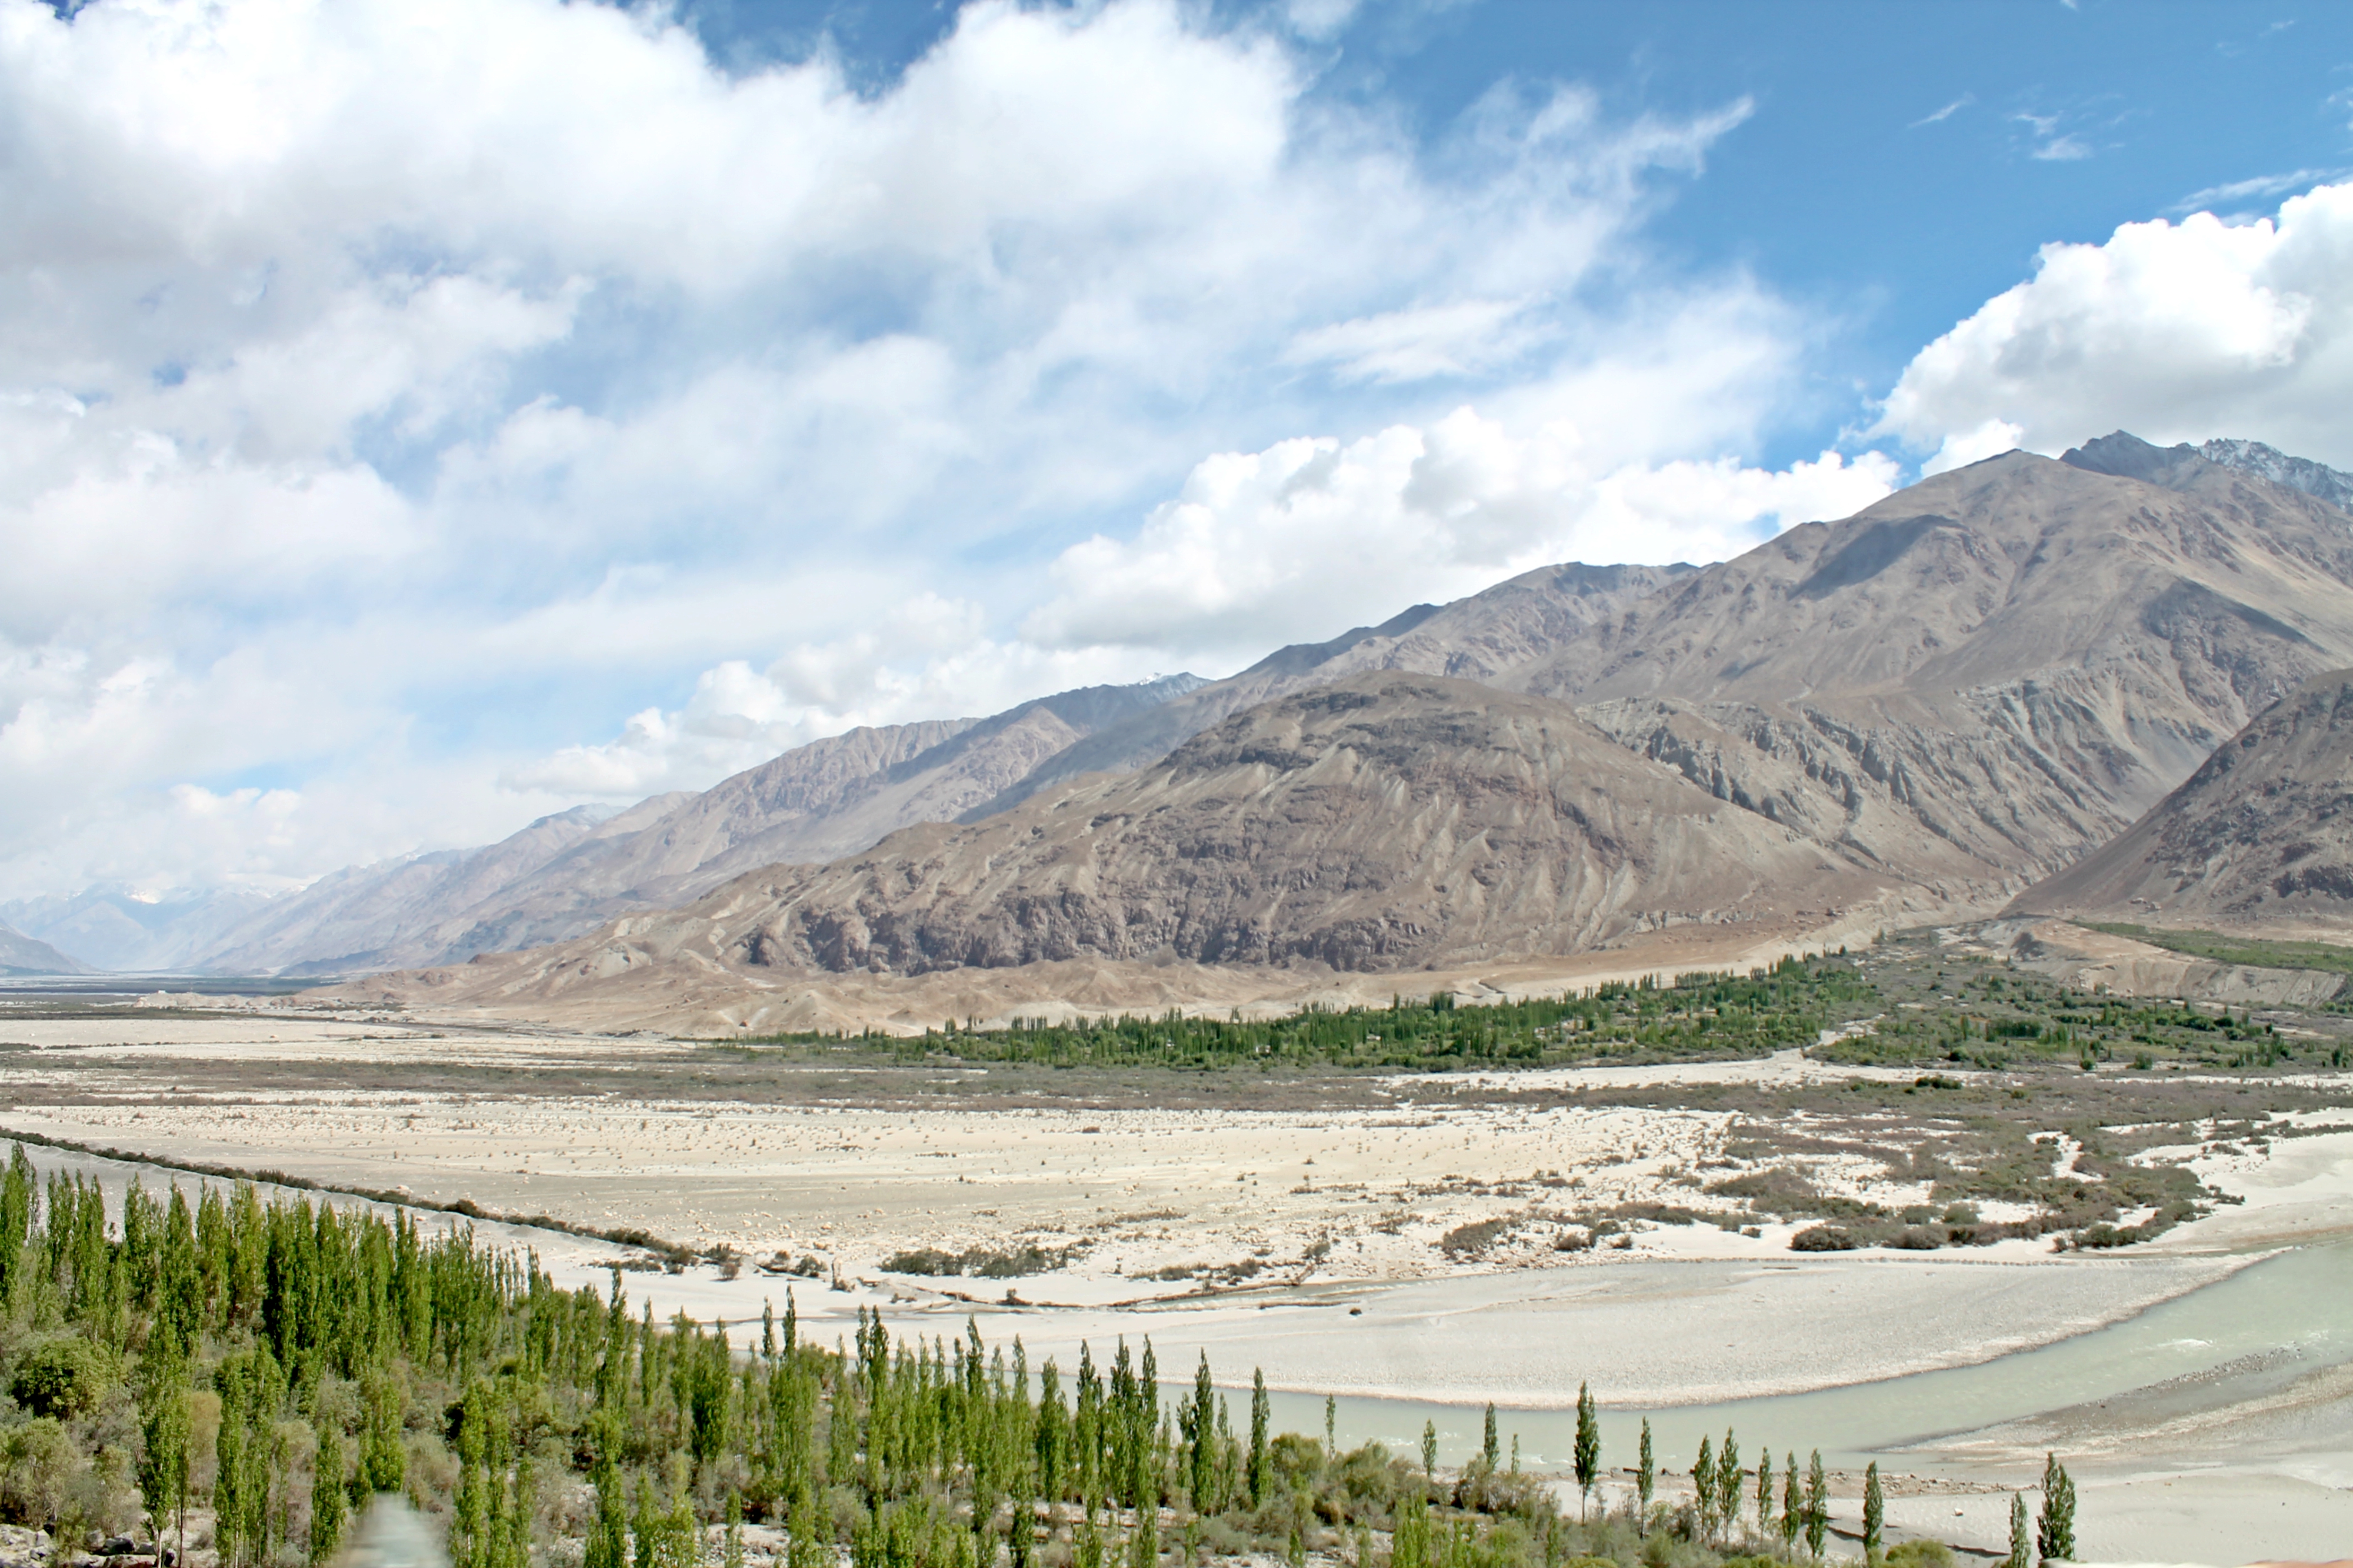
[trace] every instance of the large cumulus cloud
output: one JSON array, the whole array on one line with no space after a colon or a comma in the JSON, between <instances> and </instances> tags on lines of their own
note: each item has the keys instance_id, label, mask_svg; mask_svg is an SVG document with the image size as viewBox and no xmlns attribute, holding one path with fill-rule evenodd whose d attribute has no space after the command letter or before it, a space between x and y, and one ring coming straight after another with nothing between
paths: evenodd
<instances>
[{"instance_id":1,"label":"large cumulus cloud","mask_svg":"<svg viewBox=\"0 0 2353 1568\"><path fill-rule=\"evenodd\" d=\"M2049 453L2119 427L2162 444L2221 436L2250 437L2333 465L2353 465L2353 430L2340 415L2353 395L2353 184L2324 185L2284 204L2275 216L2229 224L2208 213L2121 226L2105 243L2045 246L2031 278L1997 296L1914 358L1887 399L1880 427L1933 453L1932 469L2018 446Z\"/></svg>"},{"instance_id":2,"label":"large cumulus cloud","mask_svg":"<svg viewBox=\"0 0 2353 1568\"><path fill-rule=\"evenodd\" d=\"M1368 615L1557 547L1651 556L1729 549L1792 495L1878 472L1810 464L1777 479L1733 465L1799 376L1806 325L1748 279L1646 266L1642 227L1665 176L1688 177L1747 110L1736 102L1683 119L1612 117L1577 88L1500 87L1429 141L1382 105L1319 100L1301 37L1325 36L1346 6L1293 6L1233 24L1170 0L1050 9L977 0L934 49L881 91L854 91L830 55L743 73L720 68L667 10L550 0L96 0L66 16L39 0L0 4L0 897L100 875L283 883L353 858L488 837L581 793L700 784L777 746L852 722L983 710L1058 685L1135 677L1324 629L1280 586L1337 523L1302 521L1255 567L1229 521L1195 613L1108 635L1135 570L1169 548L1166 500L1211 453L1330 452L1382 542L1324 607ZM1459 468L1446 504L1405 500L1399 431ZM1467 404L1488 456L1446 433Z\"/></svg>"}]
</instances>

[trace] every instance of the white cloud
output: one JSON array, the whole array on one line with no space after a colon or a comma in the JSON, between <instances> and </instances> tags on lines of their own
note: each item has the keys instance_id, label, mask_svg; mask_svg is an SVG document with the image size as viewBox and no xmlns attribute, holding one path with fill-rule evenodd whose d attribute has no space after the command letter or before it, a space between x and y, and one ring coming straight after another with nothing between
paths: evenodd
<instances>
[{"instance_id":1,"label":"white cloud","mask_svg":"<svg viewBox=\"0 0 2353 1568\"><path fill-rule=\"evenodd\" d=\"M2209 215L2121 226L2105 243L2053 245L2042 249L2033 277L1992 300L1913 359L1887 400L1879 427L1919 447L1981 454L1981 433L2006 428L2016 444L2047 454L2119 427L2161 444L2219 436L2252 437L2332 464L2353 463L2353 436L2339 415L2353 395L2353 185L2325 185L2283 204L2275 219L2230 226Z\"/></svg>"},{"instance_id":2,"label":"white cloud","mask_svg":"<svg viewBox=\"0 0 2353 1568\"><path fill-rule=\"evenodd\" d=\"M1288 363L1303 364L1330 363L1342 382L1404 382L1470 374L1505 360L1524 347L1507 330L1523 307L1519 301L1469 300L1447 305L1393 311L1313 329L1295 337L1282 357Z\"/></svg>"},{"instance_id":3,"label":"white cloud","mask_svg":"<svg viewBox=\"0 0 2353 1568\"><path fill-rule=\"evenodd\" d=\"M1024 635L1044 646L1214 649L1235 657L1395 614L1404 583L1417 598L1442 602L1546 562L1720 560L1798 521L1849 515L1893 489L1895 465L1875 452L1849 464L1834 452L1775 473L1729 460L1599 464L1575 426L1562 422L1521 434L1464 407L1425 429L1402 425L1350 443L1308 438L1208 458L1131 539L1098 536L1069 548L1050 569L1057 594L1023 621Z\"/></svg>"},{"instance_id":4,"label":"white cloud","mask_svg":"<svg viewBox=\"0 0 2353 1568\"><path fill-rule=\"evenodd\" d=\"M1023 637L1023 616L1087 620L1051 563L1077 541L1142 511L1208 451L1271 452L1297 431L1438 430L1449 406L1472 399L1520 443L1572 422L1588 517L1608 515L1613 474L1745 449L1798 374L1805 326L1746 278L1675 276L1640 250L1662 174L1692 174L1747 110L1617 119L1582 89L1499 88L1427 142L1386 104L1312 98L1313 50L1351 20L1345 0L1307 0L1235 27L1178 0L1047 7L975 0L936 47L881 91L852 91L831 56L738 74L716 67L669 10L552 0L97 0L66 19L40 0L0 4L0 887L62 889L82 877L284 879L414 847L480 840L577 792L698 785L769 749L850 723L983 710L1061 686L1143 677L1282 625L1243 584L1154 646ZM1463 584L1536 549L1546 458L1522 454L1440 525ZM1359 601L1390 606L1427 591L1409 554L1350 569ZM1409 527L1381 468L1365 480L1374 532ZM1653 495L1627 515L1680 515Z\"/></svg>"},{"instance_id":5,"label":"white cloud","mask_svg":"<svg viewBox=\"0 0 2353 1568\"><path fill-rule=\"evenodd\" d=\"M2179 214L2211 210L2253 197L2278 196L2318 184L2341 178L2348 171L2342 170L2301 169L2290 172L2257 176L2200 189L2181 199L2168 210Z\"/></svg>"}]
</instances>

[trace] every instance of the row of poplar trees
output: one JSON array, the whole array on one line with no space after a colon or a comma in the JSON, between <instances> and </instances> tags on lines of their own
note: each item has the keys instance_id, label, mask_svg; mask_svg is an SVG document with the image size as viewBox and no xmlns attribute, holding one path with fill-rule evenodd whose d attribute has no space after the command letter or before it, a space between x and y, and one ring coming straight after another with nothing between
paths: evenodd
<instances>
[{"instance_id":1,"label":"row of poplar trees","mask_svg":"<svg viewBox=\"0 0 2353 1568\"><path fill-rule=\"evenodd\" d=\"M1066 1529L1072 1568L1156 1568L1165 1544L1198 1560L1202 1520L1290 1509L1293 1561L1303 1562L1303 1525L1314 1524L1293 1460L1313 1442L1272 1434L1262 1377L1240 1432L1204 1357L1188 1389L1166 1405L1154 1350L1119 1344L1105 1368L1082 1346L1074 1373L965 1336L893 1342L878 1314L860 1312L853 1342L829 1349L805 1342L789 1294L782 1319L765 1313L751 1354L732 1348L725 1327L630 1313L619 1289L563 1290L529 1258L484 1247L467 1227L425 1229L406 1215L294 1201L265 1205L250 1185L156 1195L132 1183L112 1227L98 1184L61 1174L42 1184L19 1147L0 1183L0 1354L18 1411L5 1435L0 1510L56 1530L145 1528L185 1552L206 1512L221 1568L288 1568L334 1555L354 1510L378 1493L397 1492L446 1521L451 1568L529 1568L534 1549L558 1537L584 1542L583 1568L697 1568L709 1526L725 1522L729 1568L741 1563L741 1521L777 1525L786 1568L830 1568L846 1542L854 1568L1024 1568ZM1473 1568L1498 1560L1463 1523L1433 1535L1426 1504L1444 1498L1427 1448L1422 1486L1398 1487L1408 1468L1372 1445L1345 1459L1377 1481L1359 1519L1392 1529L1391 1568ZM1588 1495L1599 1476L1599 1440L1588 1393L1580 1399L1577 1476ZM1714 1467L1715 1518L1734 1519L1741 1473L1729 1436ZM1568 1540L1549 1516L1536 1535L1551 1565ZM1164 1507L1186 1522L1182 1542L1159 1539ZM1511 1506L1550 1510L1548 1495L1529 1485ZM1337 1474L1328 1415L1324 1474ZM18 1472L47 1465L39 1486Z\"/></svg>"}]
</instances>

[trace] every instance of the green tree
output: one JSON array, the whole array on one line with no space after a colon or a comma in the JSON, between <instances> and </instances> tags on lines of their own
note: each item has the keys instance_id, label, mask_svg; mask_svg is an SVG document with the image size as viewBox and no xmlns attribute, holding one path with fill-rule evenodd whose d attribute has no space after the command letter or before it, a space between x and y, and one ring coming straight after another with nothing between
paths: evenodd
<instances>
[{"instance_id":1,"label":"green tree","mask_svg":"<svg viewBox=\"0 0 2353 1568\"><path fill-rule=\"evenodd\" d=\"M1884 1501L1877 1466L1874 1460L1867 1466L1862 1507L1863 1543L1866 1561L1875 1564L1881 1558L1884 1511Z\"/></svg>"},{"instance_id":2,"label":"green tree","mask_svg":"<svg viewBox=\"0 0 2353 1568\"><path fill-rule=\"evenodd\" d=\"M1636 1481L1640 1515L1640 1527L1646 1532L1648 1519L1654 1492L1656 1475L1651 1431L1649 1420L1645 1416L1641 1423L1639 1441Z\"/></svg>"},{"instance_id":3,"label":"green tree","mask_svg":"<svg viewBox=\"0 0 2353 1568\"><path fill-rule=\"evenodd\" d=\"M1787 1451L1779 1533L1785 1553L1793 1550L1807 1517L1806 1502L1800 1489L1800 1477L1794 1450Z\"/></svg>"},{"instance_id":4,"label":"green tree","mask_svg":"<svg viewBox=\"0 0 2353 1568\"><path fill-rule=\"evenodd\" d=\"M1393 1536L1390 1568L1437 1568L1432 1549L1432 1533L1426 1505L1422 1499L1417 1497L1407 1500Z\"/></svg>"},{"instance_id":5,"label":"green tree","mask_svg":"<svg viewBox=\"0 0 2353 1568\"><path fill-rule=\"evenodd\" d=\"M1590 1494L1599 1474L1601 1447L1596 1404L1589 1391L1589 1384L1581 1382L1577 1404L1573 1455L1575 1474L1580 1489L1580 1518L1589 1513Z\"/></svg>"},{"instance_id":6,"label":"green tree","mask_svg":"<svg viewBox=\"0 0 2353 1568\"><path fill-rule=\"evenodd\" d=\"M628 1518L621 1474L613 1451L617 1443L613 1416L599 1415L596 1432L598 1449L592 1474L596 1506L585 1543L583 1568L626 1568L629 1559ZM795 1543L807 1528L807 1518L797 1516L794 1521Z\"/></svg>"},{"instance_id":7,"label":"green tree","mask_svg":"<svg viewBox=\"0 0 2353 1568\"><path fill-rule=\"evenodd\" d=\"M1806 1513L1804 1531L1810 1555L1817 1560L1822 1556L1826 1543L1830 1517L1827 1475L1819 1448L1811 1453L1808 1468L1806 1489Z\"/></svg>"},{"instance_id":8,"label":"green tree","mask_svg":"<svg viewBox=\"0 0 2353 1568\"><path fill-rule=\"evenodd\" d=\"M1438 1438L1433 1421L1426 1420L1421 1440L1421 1454L1427 1485L1434 1489L1434 1476L1438 1455Z\"/></svg>"},{"instance_id":9,"label":"green tree","mask_svg":"<svg viewBox=\"0 0 2353 1568\"><path fill-rule=\"evenodd\" d=\"M1711 1439L1704 1435L1691 1472L1694 1484L1698 1535L1703 1542L1713 1541L1715 1533L1715 1523L1717 1493L1716 1480L1717 1468Z\"/></svg>"},{"instance_id":10,"label":"green tree","mask_svg":"<svg viewBox=\"0 0 2353 1568\"><path fill-rule=\"evenodd\" d=\"M2030 1515L2022 1492L2013 1492L2010 1510L2010 1551L2004 1568L2034 1568L2034 1542Z\"/></svg>"},{"instance_id":11,"label":"green tree","mask_svg":"<svg viewBox=\"0 0 2353 1568\"><path fill-rule=\"evenodd\" d=\"M1775 1497L1773 1465L1769 1447L1760 1453L1755 1474L1755 1503L1757 1530L1760 1539L1768 1539L1774 1534L1773 1506Z\"/></svg>"},{"instance_id":12,"label":"green tree","mask_svg":"<svg viewBox=\"0 0 2353 1568\"><path fill-rule=\"evenodd\" d=\"M1269 1447L1270 1401L1261 1369L1254 1368L1249 1466L1249 1485L1251 1507L1262 1507L1271 1491L1271 1473Z\"/></svg>"},{"instance_id":13,"label":"green tree","mask_svg":"<svg viewBox=\"0 0 2353 1568\"><path fill-rule=\"evenodd\" d=\"M341 1546L346 1514L343 1441L340 1426L331 1420L322 1420L318 1426L311 1509L308 1559L314 1566L331 1560Z\"/></svg>"},{"instance_id":14,"label":"green tree","mask_svg":"<svg viewBox=\"0 0 2353 1568\"><path fill-rule=\"evenodd\" d=\"M2075 1496L2071 1478L2053 1455L2047 1455L2042 1484L2043 1501L2038 1524L2038 1549L2041 1562L2073 1562L2076 1556L2073 1531Z\"/></svg>"},{"instance_id":15,"label":"green tree","mask_svg":"<svg viewBox=\"0 0 2353 1568\"><path fill-rule=\"evenodd\" d=\"M1717 1491L1715 1514L1722 1529L1728 1532L1737 1525L1742 1510L1742 1485L1744 1473L1734 1432L1728 1426L1717 1459Z\"/></svg>"},{"instance_id":16,"label":"green tree","mask_svg":"<svg viewBox=\"0 0 2353 1568\"><path fill-rule=\"evenodd\" d=\"M1497 1421L1496 1407L1493 1402L1489 1402L1484 1409L1482 1456L1486 1468L1492 1472L1499 1468L1501 1457Z\"/></svg>"},{"instance_id":17,"label":"green tree","mask_svg":"<svg viewBox=\"0 0 2353 1568\"><path fill-rule=\"evenodd\" d=\"M142 1500L158 1539L175 1521L184 1521L188 1489L190 1426L185 1363L168 1334L158 1334L143 1364L140 1391L142 1450L137 1474Z\"/></svg>"}]
</instances>

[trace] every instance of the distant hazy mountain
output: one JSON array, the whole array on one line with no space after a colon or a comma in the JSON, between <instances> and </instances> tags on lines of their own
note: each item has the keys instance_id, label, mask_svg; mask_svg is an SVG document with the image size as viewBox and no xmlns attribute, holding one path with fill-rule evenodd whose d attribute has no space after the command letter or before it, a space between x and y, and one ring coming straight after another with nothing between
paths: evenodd
<instances>
[{"instance_id":1,"label":"distant hazy mountain","mask_svg":"<svg viewBox=\"0 0 2353 1568\"><path fill-rule=\"evenodd\" d=\"M174 892L156 897L117 884L101 884L70 896L23 900L0 906L0 918L23 932L111 972L184 972L199 966L199 958L228 930L270 901L266 893L238 889Z\"/></svg>"},{"instance_id":2,"label":"distant hazy mountain","mask_svg":"<svg viewBox=\"0 0 2353 1568\"><path fill-rule=\"evenodd\" d=\"M1199 687L1199 678L1182 674L1133 686L1087 688L1036 700L994 716L859 729L800 747L702 792L656 796L618 815L585 807L542 819L498 846L424 855L340 872L262 909L205 952L206 966L229 973L332 973L459 963L475 955L562 941L628 911L673 908L747 870L776 862L824 861L855 851L911 823L947 819L997 794L1092 731Z\"/></svg>"},{"instance_id":3,"label":"distant hazy mountain","mask_svg":"<svg viewBox=\"0 0 2353 1568\"><path fill-rule=\"evenodd\" d=\"M91 974L99 971L42 942L27 936L0 922L0 975L19 976Z\"/></svg>"},{"instance_id":4,"label":"distant hazy mountain","mask_svg":"<svg viewBox=\"0 0 2353 1568\"><path fill-rule=\"evenodd\" d=\"M538 819L503 842L481 847L424 853L331 873L300 891L273 900L219 938L203 957L206 967L228 973L326 972L377 966L379 959L415 949L411 938L447 919L449 911L472 908L573 847L608 832L624 833L652 820L683 795L656 797L627 813L588 805ZM446 955L448 948L426 939L433 952Z\"/></svg>"},{"instance_id":5,"label":"distant hazy mountain","mask_svg":"<svg viewBox=\"0 0 2353 1568\"><path fill-rule=\"evenodd\" d=\"M2179 928L2284 926L2339 934L2353 930L2353 668L2322 674L2258 716L2128 831L2020 897L2012 910Z\"/></svg>"}]
</instances>

